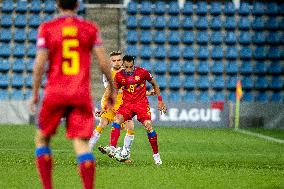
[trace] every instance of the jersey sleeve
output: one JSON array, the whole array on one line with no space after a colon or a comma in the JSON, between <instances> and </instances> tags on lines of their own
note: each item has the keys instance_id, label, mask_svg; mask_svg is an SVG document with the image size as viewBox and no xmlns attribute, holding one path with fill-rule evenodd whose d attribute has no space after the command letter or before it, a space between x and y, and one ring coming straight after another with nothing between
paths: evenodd
<instances>
[{"instance_id":1,"label":"jersey sleeve","mask_svg":"<svg viewBox=\"0 0 284 189\"><path fill-rule=\"evenodd\" d=\"M143 73L146 80L150 82L153 78L153 77L150 72L145 69L143 69L144 71L144 73Z\"/></svg>"},{"instance_id":2,"label":"jersey sleeve","mask_svg":"<svg viewBox=\"0 0 284 189\"><path fill-rule=\"evenodd\" d=\"M36 45L38 49L45 49L49 48L47 46L48 39L47 38L47 33L45 24L43 24L45 23L41 24L38 30L37 41Z\"/></svg>"},{"instance_id":3,"label":"jersey sleeve","mask_svg":"<svg viewBox=\"0 0 284 189\"><path fill-rule=\"evenodd\" d=\"M105 75L103 73L103 84L106 89L107 87L109 84L109 83Z\"/></svg>"},{"instance_id":4,"label":"jersey sleeve","mask_svg":"<svg viewBox=\"0 0 284 189\"><path fill-rule=\"evenodd\" d=\"M93 48L97 47L101 47L103 44L100 31L99 27L96 25L95 26L94 24L93 29L94 34L93 32L93 38L92 42Z\"/></svg>"}]
</instances>

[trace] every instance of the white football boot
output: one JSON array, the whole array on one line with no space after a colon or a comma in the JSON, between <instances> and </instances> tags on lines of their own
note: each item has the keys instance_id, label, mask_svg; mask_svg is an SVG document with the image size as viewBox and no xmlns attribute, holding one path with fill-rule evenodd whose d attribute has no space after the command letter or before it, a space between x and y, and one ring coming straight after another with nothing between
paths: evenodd
<instances>
[{"instance_id":1,"label":"white football boot","mask_svg":"<svg viewBox=\"0 0 284 189\"><path fill-rule=\"evenodd\" d=\"M161 165L162 163L162 161L160 157L159 153L153 155L154 161L156 165Z\"/></svg>"},{"instance_id":2,"label":"white football boot","mask_svg":"<svg viewBox=\"0 0 284 189\"><path fill-rule=\"evenodd\" d=\"M120 162L124 162L130 159L130 150L129 150L124 147L121 149L116 151L115 156L114 154L114 158L116 158L116 160Z\"/></svg>"},{"instance_id":3,"label":"white football boot","mask_svg":"<svg viewBox=\"0 0 284 189\"><path fill-rule=\"evenodd\" d=\"M104 147L103 146L99 146L98 148L100 152L101 151L103 154L107 154L109 157L113 158L115 154L116 148L113 146L108 146L108 145Z\"/></svg>"}]
</instances>

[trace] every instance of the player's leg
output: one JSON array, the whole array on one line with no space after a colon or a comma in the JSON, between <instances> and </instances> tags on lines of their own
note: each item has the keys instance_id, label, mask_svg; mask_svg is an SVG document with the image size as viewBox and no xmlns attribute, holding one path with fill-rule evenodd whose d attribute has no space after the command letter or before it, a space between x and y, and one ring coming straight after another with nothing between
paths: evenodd
<instances>
[{"instance_id":1,"label":"player's leg","mask_svg":"<svg viewBox=\"0 0 284 189\"><path fill-rule=\"evenodd\" d=\"M130 147L131 149L132 142L134 139L134 124L131 119L130 121L127 121L121 124L121 130L127 129L127 131L126 135L124 139L124 146L126 147L125 150L127 149L127 153L128 152L130 152ZM103 154L107 154L108 156L112 157L116 154L115 153L122 151L113 146L109 145L106 146L99 146L98 148ZM130 157L130 153L129 153L129 157Z\"/></svg>"},{"instance_id":2,"label":"player's leg","mask_svg":"<svg viewBox=\"0 0 284 189\"><path fill-rule=\"evenodd\" d=\"M36 146L35 153L35 159L36 165L41 182L42 182L43 188L47 189L52 188L52 160L53 158L51 149L49 145L51 136L55 133L57 127L64 112L64 109L63 109L52 104L50 104L48 100L44 100L37 119L37 123L38 129L35 135L35 148Z\"/></svg>"},{"instance_id":3,"label":"player's leg","mask_svg":"<svg viewBox=\"0 0 284 189\"><path fill-rule=\"evenodd\" d=\"M122 150L122 154L127 154L129 157L130 159L130 154L132 143L133 145L135 131L134 130L134 121L132 120L130 120L125 122L125 127L127 130L126 134L124 138L124 144Z\"/></svg>"},{"instance_id":4,"label":"player's leg","mask_svg":"<svg viewBox=\"0 0 284 189\"><path fill-rule=\"evenodd\" d=\"M100 121L98 126L96 126L95 131L94 129L93 134L89 141L89 146L91 149L92 151L93 147L94 147L101 136L102 133L104 129L109 123L108 119L102 115L100 118Z\"/></svg>"},{"instance_id":5,"label":"player's leg","mask_svg":"<svg viewBox=\"0 0 284 189\"><path fill-rule=\"evenodd\" d=\"M109 157L113 157L116 150L116 147L111 145L112 144L105 146L100 146L98 147L99 151L103 153L103 154L107 154ZM115 114L114 110L110 110L108 111L104 114L101 116L108 119L108 122L113 122L116 114Z\"/></svg>"},{"instance_id":6,"label":"player's leg","mask_svg":"<svg viewBox=\"0 0 284 189\"><path fill-rule=\"evenodd\" d=\"M163 164L162 163L158 150L158 136L155 130L153 129L151 120L145 120L143 124L147 132L149 142L152 148L154 161L155 161L155 164L159 165Z\"/></svg>"},{"instance_id":7,"label":"player's leg","mask_svg":"<svg viewBox=\"0 0 284 189\"><path fill-rule=\"evenodd\" d=\"M52 154L51 150L49 146L50 137L47 137L42 134L40 130L36 131L35 142L36 147L35 151L36 159L35 157L36 166L44 189L51 189L52 187Z\"/></svg>"},{"instance_id":8,"label":"player's leg","mask_svg":"<svg viewBox=\"0 0 284 189\"><path fill-rule=\"evenodd\" d=\"M124 119L122 115L121 114L117 114L114 119L114 122L112 122L112 126L110 136L110 140L109 145L107 150L107 154L111 157L113 157L115 153L116 148L119 137L120 137L121 125L124 121Z\"/></svg>"},{"instance_id":9,"label":"player's leg","mask_svg":"<svg viewBox=\"0 0 284 189\"><path fill-rule=\"evenodd\" d=\"M161 165L162 163L160 156L158 152L158 136L152 125L150 107L148 103L142 103L137 105L135 112L136 111L138 121L142 123L143 124L145 129L147 132L149 142L152 148L153 153L153 157L156 165Z\"/></svg>"},{"instance_id":10,"label":"player's leg","mask_svg":"<svg viewBox=\"0 0 284 189\"><path fill-rule=\"evenodd\" d=\"M131 104L123 103L118 110L113 123L112 121L112 126L110 135L110 139L109 146L103 147L101 149L99 148L100 151L104 153L107 153L109 157L113 157L115 154L117 144L120 134L121 128L121 124L125 121L132 119L133 116L132 115Z\"/></svg>"},{"instance_id":11,"label":"player's leg","mask_svg":"<svg viewBox=\"0 0 284 189\"><path fill-rule=\"evenodd\" d=\"M130 159L130 154L131 148L134 138L134 124L133 120L129 120L125 122L124 121L125 127L127 130L127 132L124 138L124 144L121 150L118 150L115 154L115 158L119 161L123 162Z\"/></svg>"},{"instance_id":12,"label":"player's leg","mask_svg":"<svg viewBox=\"0 0 284 189\"><path fill-rule=\"evenodd\" d=\"M98 147L99 151L103 153L103 154L107 154L109 157L113 157L116 150L116 144L114 147L110 141L110 144L106 146L100 146ZM113 127L111 128L110 139L115 136L112 135L114 134L119 134L120 136L120 132L118 133L116 132L118 131L113 132L114 128ZM112 121L113 119L116 116L113 116ZM114 115L114 112L113 113Z\"/></svg>"},{"instance_id":13,"label":"player's leg","mask_svg":"<svg viewBox=\"0 0 284 189\"><path fill-rule=\"evenodd\" d=\"M134 130L134 122L133 120L129 120L125 122L125 126L127 130L127 132L124 139L124 144L123 149L128 151L130 152L132 144L133 144L135 131Z\"/></svg>"},{"instance_id":14,"label":"player's leg","mask_svg":"<svg viewBox=\"0 0 284 189\"><path fill-rule=\"evenodd\" d=\"M92 135L94 120L91 102L88 104L72 108L66 116L67 132L66 131L67 137L73 139L73 143L75 152L77 157L78 168L84 188L85 189L91 189L94 187L96 171L96 165L95 158L89 147L88 142Z\"/></svg>"},{"instance_id":15,"label":"player's leg","mask_svg":"<svg viewBox=\"0 0 284 189\"><path fill-rule=\"evenodd\" d=\"M85 189L91 189L94 187L95 181L95 177L96 171L95 158L88 145L88 139L84 138L74 138L73 140L73 144L75 152L77 157L77 161L82 182L83 182L84 188Z\"/></svg>"},{"instance_id":16,"label":"player's leg","mask_svg":"<svg viewBox=\"0 0 284 189\"><path fill-rule=\"evenodd\" d=\"M131 120L134 115L133 116L132 108L132 104L124 103L123 103L118 110L116 115L114 119L114 123L113 121L112 126L110 137L110 146L116 147L120 134L121 128L121 124L125 121Z\"/></svg>"}]
</instances>

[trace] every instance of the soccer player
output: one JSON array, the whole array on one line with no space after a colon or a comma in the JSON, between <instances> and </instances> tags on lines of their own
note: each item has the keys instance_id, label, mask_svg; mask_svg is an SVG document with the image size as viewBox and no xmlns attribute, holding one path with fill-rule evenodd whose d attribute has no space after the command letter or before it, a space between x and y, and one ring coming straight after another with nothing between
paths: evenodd
<instances>
[{"instance_id":1,"label":"soccer player","mask_svg":"<svg viewBox=\"0 0 284 189\"><path fill-rule=\"evenodd\" d=\"M44 95L37 119L37 124L38 128L35 137L35 144L36 148L35 153L36 164L42 184L45 189L52 189L52 152L50 146L50 140L55 133L62 117L66 117L66 136L73 140L74 150L77 156L78 168L81 177L83 188L88 189L94 188L95 184L95 158L88 145L88 141L92 134L94 121L93 113L92 100L90 92L90 60L92 51L97 57L100 68L108 80L112 81L109 62L105 54L105 49L103 48L99 30L97 25L91 22L86 21L76 15L76 8L79 6L77 0L57 0L57 5L59 9L59 16L52 20L41 24L38 31L37 48L38 48L34 67L32 96L30 109L34 111L39 101L39 88L47 61L48 61L48 72L47 83L44 91ZM110 84L110 96L107 98L111 108L115 99L115 90L111 81Z\"/></svg>"},{"instance_id":2,"label":"soccer player","mask_svg":"<svg viewBox=\"0 0 284 189\"><path fill-rule=\"evenodd\" d=\"M106 89L101 101L101 105L102 109L97 112L96 111L96 115L100 116L100 120L99 124L94 131L89 143L90 148L93 149L93 148L101 136L102 133L105 128L108 124L113 122L117 111L122 103L122 89L119 89L116 98L115 104L113 108L106 111L106 96L108 96L109 90L108 88L109 84L104 75L103 76L103 80L104 86ZM119 51L114 51L110 53L110 59L112 66L112 77L114 78L117 72L123 69L121 52ZM129 121L123 122L124 126L127 130L124 140L125 147L130 151L134 138L134 122L131 120L127 120ZM113 146L104 146L106 147L99 146L99 150L103 153L108 155L113 158L116 148ZM146 91L146 96L154 95L154 91Z\"/></svg>"},{"instance_id":3,"label":"soccer player","mask_svg":"<svg viewBox=\"0 0 284 189\"><path fill-rule=\"evenodd\" d=\"M123 102L119 109L112 125L111 135L110 146L116 146L120 133L121 124L125 121L130 120L137 114L137 120L143 124L146 130L148 135L148 139L151 145L153 153L153 157L156 165L161 165L162 163L158 150L157 134L152 125L150 108L148 100L146 96L146 81L150 82L154 90L156 95L158 95L158 108L162 113L166 113L166 107L164 103L160 94L160 90L158 84L152 76L146 69L134 66L134 57L127 55L123 56L123 63L125 69L118 72L115 77L115 84L118 89L122 87L123 89ZM120 161L126 161L129 157L129 151L124 145L121 152L115 154L116 159Z\"/></svg>"},{"instance_id":4,"label":"soccer player","mask_svg":"<svg viewBox=\"0 0 284 189\"><path fill-rule=\"evenodd\" d=\"M118 91L118 95L117 93L115 104L112 109L110 109L106 111L107 102L107 98L109 95L109 83L103 74L103 80L104 86L106 89L103 96L101 101L101 105L102 109L100 111L96 112L100 119L99 125L96 127L90 140L89 143L90 148L93 149L93 148L99 139L104 129L108 124L113 122L115 116L118 109L122 103L122 92L120 88ZM112 78L114 78L116 73L122 69L122 59L121 54L123 54L119 51L114 51L110 53L110 59L112 66ZM128 148L131 148L131 145L134 139L134 124L132 120L130 120L125 123L125 128L127 128L127 132L125 136L124 141ZM110 156L114 155L115 148L109 147L99 147L100 151L104 153L106 153Z\"/></svg>"}]
</instances>

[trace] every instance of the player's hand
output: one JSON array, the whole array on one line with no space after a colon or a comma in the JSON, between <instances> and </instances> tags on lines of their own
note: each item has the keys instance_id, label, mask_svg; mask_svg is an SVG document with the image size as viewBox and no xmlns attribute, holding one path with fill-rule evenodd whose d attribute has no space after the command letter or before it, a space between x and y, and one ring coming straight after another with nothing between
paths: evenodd
<instances>
[{"instance_id":1,"label":"player's hand","mask_svg":"<svg viewBox=\"0 0 284 189\"><path fill-rule=\"evenodd\" d=\"M156 94L154 89L153 89L149 91L146 91L146 96L155 96Z\"/></svg>"},{"instance_id":2,"label":"player's hand","mask_svg":"<svg viewBox=\"0 0 284 189\"><path fill-rule=\"evenodd\" d=\"M107 105L106 110L110 109L114 106L116 98L117 95L115 91L114 91L110 93L107 99Z\"/></svg>"},{"instance_id":3,"label":"player's hand","mask_svg":"<svg viewBox=\"0 0 284 189\"><path fill-rule=\"evenodd\" d=\"M113 82L111 82L109 86L109 91L107 99L107 106L106 108L107 110L112 108L114 106L117 94L117 91L115 87Z\"/></svg>"},{"instance_id":4,"label":"player's hand","mask_svg":"<svg viewBox=\"0 0 284 189\"><path fill-rule=\"evenodd\" d=\"M158 101L158 109L161 113L162 115L164 112L164 115L167 111L167 109L163 101Z\"/></svg>"},{"instance_id":5,"label":"player's hand","mask_svg":"<svg viewBox=\"0 0 284 189\"><path fill-rule=\"evenodd\" d=\"M101 116L105 111L106 113L106 109L104 108L100 109L102 110L98 110L94 112L94 115L98 117L102 117Z\"/></svg>"},{"instance_id":6,"label":"player's hand","mask_svg":"<svg viewBox=\"0 0 284 189\"><path fill-rule=\"evenodd\" d=\"M37 93L36 95L32 95L30 103L30 111L33 113L35 113L36 109L36 105L38 104L39 100L39 96Z\"/></svg>"}]
</instances>

